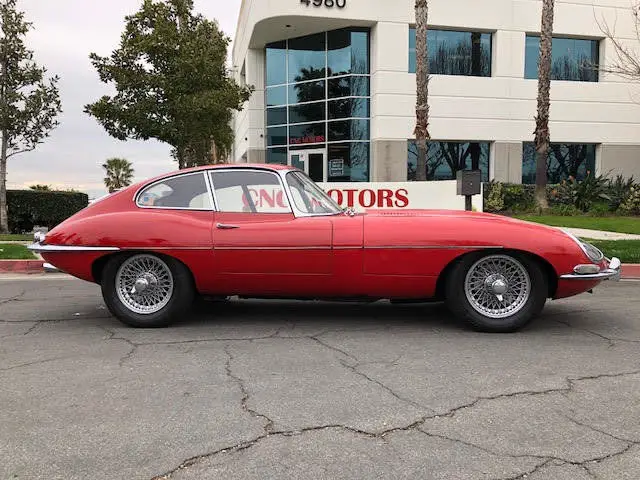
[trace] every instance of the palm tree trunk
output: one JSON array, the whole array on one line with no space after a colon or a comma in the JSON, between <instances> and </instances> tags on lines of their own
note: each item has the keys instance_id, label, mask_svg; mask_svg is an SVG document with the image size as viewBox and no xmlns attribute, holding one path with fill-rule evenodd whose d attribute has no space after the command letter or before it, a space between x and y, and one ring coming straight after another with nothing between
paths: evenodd
<instances>
[{"instance_id":1,"label":"palm tree trunk","mask_svg":"<svg viewBox=\"0 0 640 480\"><path fill-rule=\"evenodd\" d=\"M416 115L416 125L414 133L416 138L418 153L417 160L416 181L425 181L427 178L427 141L431 139L428 131L429 121L428 88L429 78L429 68L427 38L428 22L428 0L416 0L415 4L416 18L416 80L417 92Z\"/></svg>"},{"instance_id":2,"label":"palm tree trunk","mask_svg":"<svg viewBox=\"0 0 640 480\"><path fill-rule=\"evenodd\" d=\"M7 151L8 147L7 136L7 132L3 130L2 134L0 156L0 233L9 233L8 224L8 210L6 193L7 165Z\"/></svg>"},{"instance_id":3,"label":"palm tree trunk","mask_svg":"<svg viewBox=\"0 0 640 480\"><path fill-rule=\"evenodd\" d=\"M552 40L554 16L554 0L543 0L542 19L538 73L538 90L535 138L536 162L536 188L535 192L536 202L540 209L547 209L548 205L546 193L547 179L547 162L550 145L549 119L550 109L551 66L552 54Z\"/></svg>"}]
</instances>

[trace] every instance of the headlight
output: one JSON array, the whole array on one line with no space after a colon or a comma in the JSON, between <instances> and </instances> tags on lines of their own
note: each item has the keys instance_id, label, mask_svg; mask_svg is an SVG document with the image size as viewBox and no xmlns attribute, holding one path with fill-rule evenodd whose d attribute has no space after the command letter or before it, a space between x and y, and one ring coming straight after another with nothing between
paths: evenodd
<instances>
[{"instance_id":1,"label":"headlight","mask_svg":"<svg viewBox=\"0 0 640 480\"><path fill-rule=\"evenodd\" d=\"M569 232L563 230L565 234L566 234L576 242L580 247L585 254L593 263L597 263L601 262L604 258L604 253L596 247L586 242L584 242L579 239L574 235Z\"/></svg>"},{"instance_id":2,"label":"headlight","mask_svg":"<svg viewBox=\"0 0 640 480\"><path fill-rule=\"evenodd\" d=\"M595 263L599 263L604 259L604 255L602 251L601 251L596 247L591 244L585 242L581 242L583 249L590 260Z\"/></svg>"}]
</instances>

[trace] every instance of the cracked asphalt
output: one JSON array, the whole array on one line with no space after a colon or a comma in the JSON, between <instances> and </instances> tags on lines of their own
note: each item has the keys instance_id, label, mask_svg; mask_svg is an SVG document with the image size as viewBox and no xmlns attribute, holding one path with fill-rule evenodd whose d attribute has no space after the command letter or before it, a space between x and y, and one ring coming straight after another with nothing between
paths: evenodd
<instances>
[{"instance_id":1,"label":"cracked asphalt","mask_svg":"<svg viewBox=\"0 0 640 480\"><path fill-rule=\"evenodd\" d=\"M441 305L410 305L243 301L202 304L171 329L128 329L107 313L98 286L61 276L0 277L0 479L230 479L593 479L639 479L640 471L640 282L624 282L602 286L593 294L548 304L541 318L522 332L507 335L475 333L456 321Z\"/></svg>"}]
</instances>

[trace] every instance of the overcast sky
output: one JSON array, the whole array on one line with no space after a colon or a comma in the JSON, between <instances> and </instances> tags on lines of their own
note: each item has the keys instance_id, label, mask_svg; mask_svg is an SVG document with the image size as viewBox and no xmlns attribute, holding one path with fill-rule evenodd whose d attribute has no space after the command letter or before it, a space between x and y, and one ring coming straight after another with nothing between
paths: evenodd
<instances>
[{"instance_id":1,"label":"overcast sky","mask_svg":"<svg viewBox=\"0 0 640 480\"><path fill-rule=\"evenodd\" d=\"M111 138L93 118L83 113L84 106L111 92L108 85L101 83L88 57L91 51L107 57L118 45L124 26L124 17L138 10L142 0L111 0L103 2L92 0L19 0L19 9L25 12L27 20L35 24L27 39L28 47L34 51L37 62L46 67L51 75L56 74L61 77L59 82L63 111L59 118L60 125L37 150L10 158L8 165L8 188L19 188L38 183L79 189L93 196L105 194L102 164L108 157L125 157L134 164L135 181L176 169L176 164L170 156L170 147L155 141L141 142L122 142ZM223 30L233 39L241 0L195 0L195 10L211 19L217 19Z\"/></svg>"}]
</instances>

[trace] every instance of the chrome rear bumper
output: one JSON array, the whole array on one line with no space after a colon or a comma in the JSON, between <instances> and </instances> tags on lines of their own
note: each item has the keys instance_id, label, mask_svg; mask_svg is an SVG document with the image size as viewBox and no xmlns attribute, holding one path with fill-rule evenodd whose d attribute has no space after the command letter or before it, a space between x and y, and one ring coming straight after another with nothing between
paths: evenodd
<instances>
[{"instance_id":1,"label":"chrome rear bumper","mask_svg":"<svg viewBox=\"0 0 640 480\"><path fill-rule=\"evenodd\" d=\"M595 273L578 273L582 265L579 265L574 268L574 273L564 275L560 276L561 279L576 280L610 280L619 281L621 276L621 263L619 259L614 257L610 260L608 260L608 267Z\"/></svg>"}]
</instances>

